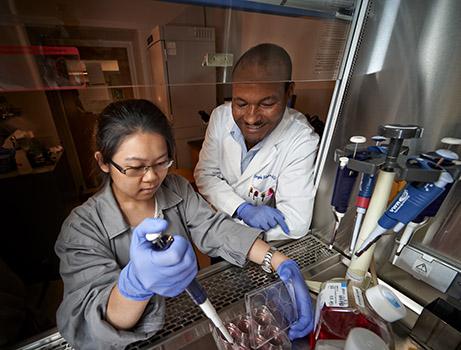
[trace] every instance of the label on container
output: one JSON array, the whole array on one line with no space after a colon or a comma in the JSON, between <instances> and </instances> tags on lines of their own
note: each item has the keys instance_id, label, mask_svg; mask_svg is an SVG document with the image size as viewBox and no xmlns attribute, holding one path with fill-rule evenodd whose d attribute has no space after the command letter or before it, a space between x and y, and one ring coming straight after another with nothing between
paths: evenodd
<instances>
[{"instance_id":1,"label":"label on container","mask_svg":"<svg viewBox=\"0 0 461 350\"><path fill-rule=\"evenodd\" d=\"M330 282L326 283L324 287L318 295L317 300L315 316L315 325L317 325L320 316L320 312L324 305L331 307L342 307L346 308L350 304L348 303L347 288L347 282Z\"/></svg>"},{"instance_id":2,"label":"label on container","mask_svg":"<svg viewBox=\"0 0 461 350\"><path fill-rule=\"evenodd\" d=\"M326 297L325 304L330 307L348 307L347 284L347 282L330 282L332 283L327 283L325 289L326 292L325 299Z\"/></svg>"},{"instance_id":3,"label":"label on container","mask_svg":"<svg viewBox=\"0 0 461 350\"><path fill-rule=\"evenodd\" d=\"M352 286L353 296L354 294L355 303L363 308L365 307L365 305L362 290L359 288L355 286Z\"/></svg>"}]
</instances>

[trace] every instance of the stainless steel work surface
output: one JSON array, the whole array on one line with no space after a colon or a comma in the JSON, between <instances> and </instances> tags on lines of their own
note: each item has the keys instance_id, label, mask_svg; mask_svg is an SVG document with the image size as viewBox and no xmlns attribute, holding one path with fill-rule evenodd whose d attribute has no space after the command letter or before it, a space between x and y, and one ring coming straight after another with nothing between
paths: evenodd
<instances>
[{"instance_id":1,"label":"stainless steel work surface","mask_svg":"<svg viewBox=\"0 0 461 350\"><path fill-rule=\"evenodd\" d=\"M162 350L195 349L217 349L209 328L209 322L198 307L194 304L187 295L183 294L179 297L166 300L167 309L164 328L150 339L130 345L127 349L157 349ZM222 315L231 314L243 308L244 294L272 282L277 277L266 275L256 264L248 264L244 269L236 267L224 262L212 266L200 272L199 280L207 291L210 299L217 310ZM345 265L341 263L341 255L335 251L331 251L318 239L311 234L301 239L284 244L280 249L284 254L296 260L302 269L305 278L320 281L324 281L334 277L344 276L346 269ZM49 350L71 349L70 347L57 331L19 348L26 350L32 349ZM422 349L408 337L409 330L401 325L394 325L394 331L396 338L396 349ZM293 342L293 349L309 349L306 338Z\"/></svg>"},{"instance_id":2,"label":"stainless steel work surface","mask_svg":"<svg viewBox=\"0 0 461 350\"><path fill-rule=\"evenodd\" d=\"M276 277L265 273L255 264L248 264L244 269L224 263L205 271L198 278L207 292L210 300L218 312L223 312L227 309L238 308L243 300L246 293L274 281ZM129 349L146 349L154 347L164 349L179 349L185 346L190 346L191 342L198 341L209 332L208 321L198 307L194 305L190 298L185 293L179 297L167 300L165 323L164 328L149 340L138 343L129 347ZM300 240L290 242L279 248L283 253L296 260L301 267L307 267L334 255L325 245L311 234Z\"/></svg>"},{"instance_id":3,"label":"stainless steel work surface","mask_svg":"<svg viewBox=\"0 0 461 350\"><path fill-rule=\"evenodd\" d=\"M201 311L191 300L185 293L176 298L167 299L165 324L162 330L148 340L131 345L128 349L179 349L183 347L206 349L214 349L215 345L209 333L208 321ZM270 276L262 271L256 264L249 263L244 269L222 262L201 271L198 278L208 294L209 298L219 313L233 307L238 307L243 300L245 293L267 284L274 280L276 276ZM297 261L302 269L313 265L337 254L331 251L318 239L312 235L308 235L302 239L286 243L280 249L283 253ZM18 348L26 350L32 349L37 350L54 349L58 350L71 348L57 331Z\"/></svg>"}]
</instances>

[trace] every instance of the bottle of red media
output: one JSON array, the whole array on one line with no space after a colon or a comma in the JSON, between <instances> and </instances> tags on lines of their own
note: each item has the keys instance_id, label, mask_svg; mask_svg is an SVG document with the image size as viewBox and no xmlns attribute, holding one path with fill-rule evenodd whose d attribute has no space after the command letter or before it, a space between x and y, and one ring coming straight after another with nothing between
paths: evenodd
<instances>
[{"instance_id":1,"label":"bottle of red media","mask_svg":"<svg viewBox=\"0 0 461 350\"><path fill-rule=\"evenodd\" d=\"M389 323L402 318L406 315L406 309L394 293L389 289L381 285L375 286L364 291L346 279L333 279L322 284L317 300L316 313L316 327L310 338L310 348L315 350L340 348L351 330L358 327L368 329L380 337L387 345L390 350L394 348L393 338Z\"/></svg>"}]
</instances>

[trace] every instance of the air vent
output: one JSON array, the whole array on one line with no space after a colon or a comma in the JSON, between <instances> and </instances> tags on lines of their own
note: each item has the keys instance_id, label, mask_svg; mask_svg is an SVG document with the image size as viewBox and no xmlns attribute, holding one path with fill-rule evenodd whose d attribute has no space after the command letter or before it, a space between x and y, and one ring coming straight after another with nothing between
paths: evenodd
<instances>
[{"instance_id":1,"label":"air vent","mask_svg":"<svg viewBox=\"0 0 461 350\"><path fill-rule=\"evenodd\" d=\"M213 38L213 31L207 28L194 28L194 37L198 39L212 40Z\"/></svg>"}]
</instances>

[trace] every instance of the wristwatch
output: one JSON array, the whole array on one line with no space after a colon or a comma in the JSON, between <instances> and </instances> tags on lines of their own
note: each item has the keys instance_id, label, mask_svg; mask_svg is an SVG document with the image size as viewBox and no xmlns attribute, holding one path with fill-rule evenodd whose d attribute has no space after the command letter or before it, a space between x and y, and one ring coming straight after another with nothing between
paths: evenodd
<instances>
[{"instance_id":1,"label":"wristwatch","mask_svg":"<svg viewBox=\"0 0 461 350\"><path fill-rule=\"evenodd\" d=\"M265 255L263 261L261 265L262 270L268 273L273 273L274 271L272 267L271 262L274 252L278 251L277 250L275 247L271 246Z\"/></svg>"}]
</instances>

